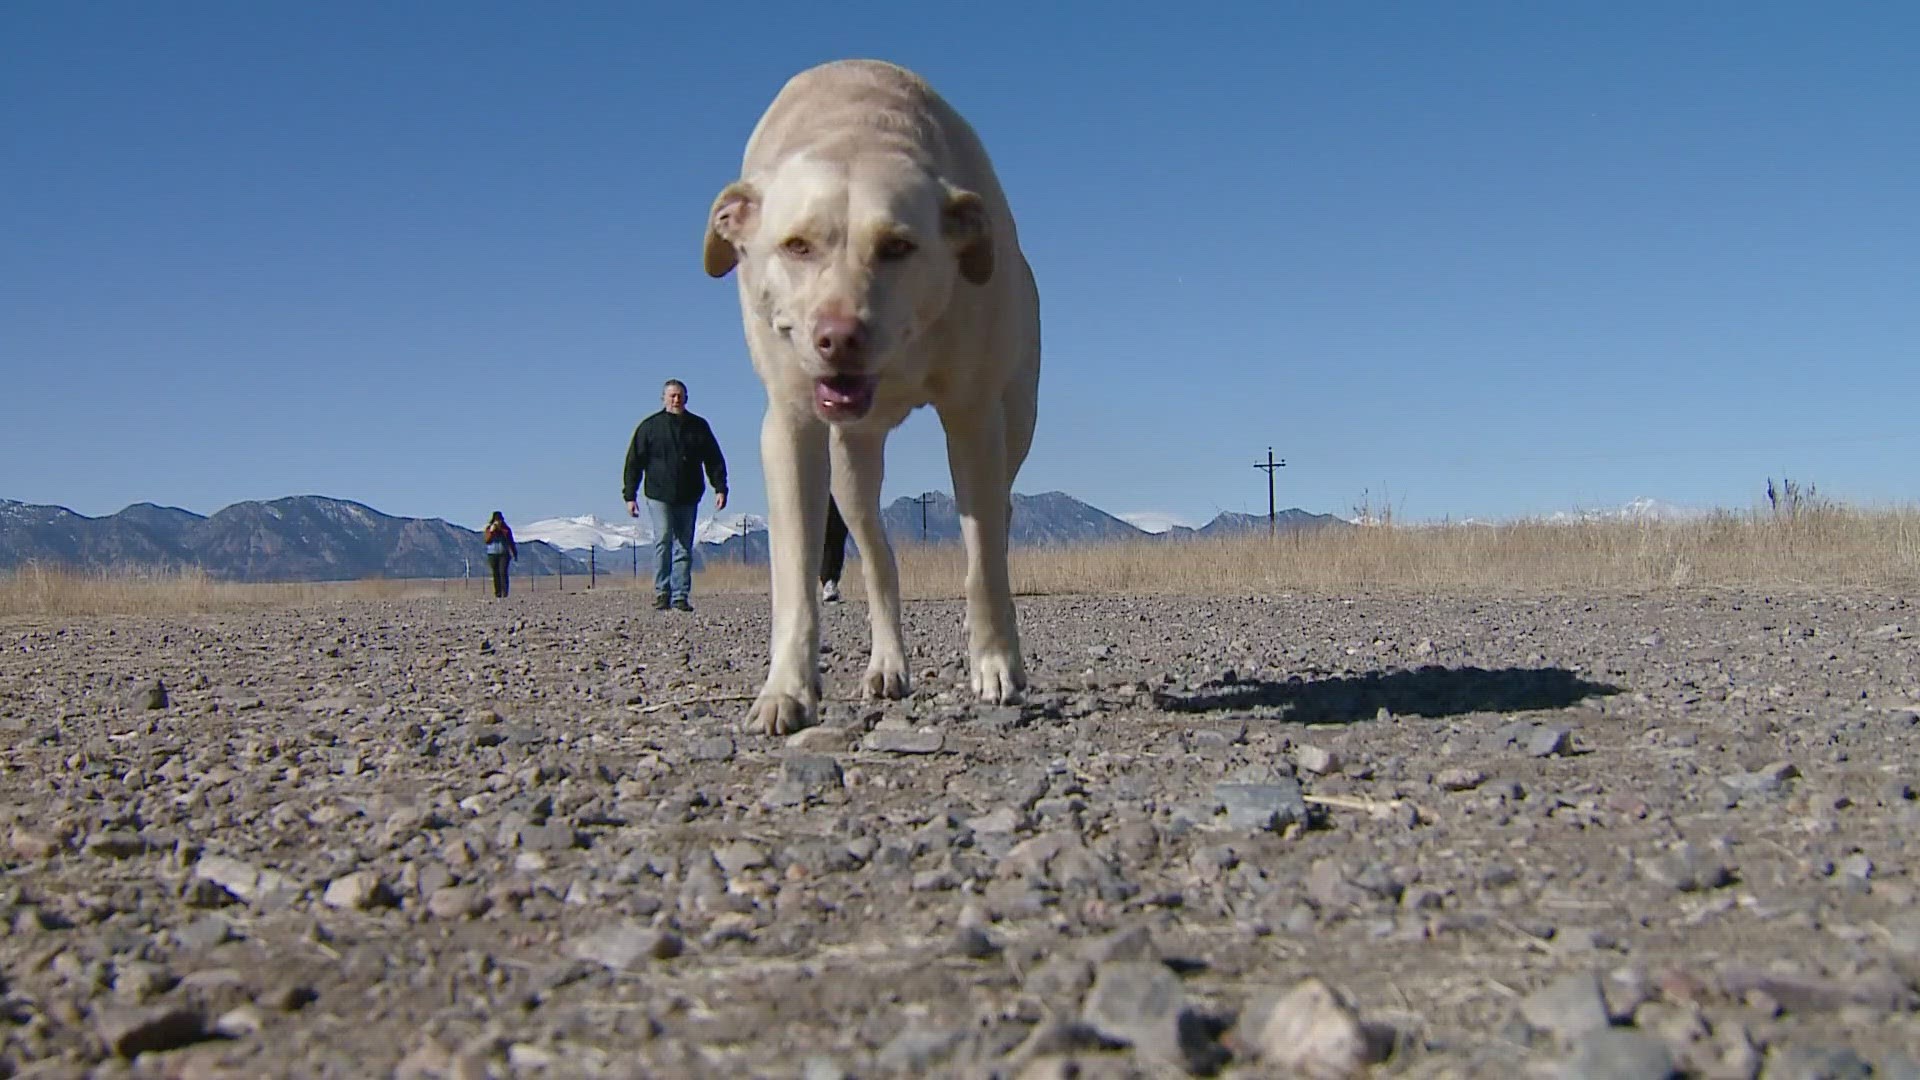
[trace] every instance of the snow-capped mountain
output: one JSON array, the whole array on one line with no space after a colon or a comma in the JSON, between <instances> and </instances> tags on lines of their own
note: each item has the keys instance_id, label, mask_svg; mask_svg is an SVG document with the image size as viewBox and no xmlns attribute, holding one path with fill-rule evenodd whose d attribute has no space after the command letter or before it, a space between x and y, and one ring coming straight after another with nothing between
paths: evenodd
<instances>
[{"instance_id":1,"label":"snow-capped mountain","mask_svg":"<svg viewBox=\"0 0 1920 1080\"><path fill-rule=\"evenodd\" d=\"M614 522L606 521L593 514L548 518L523 524L514 529L516 539L523 541L539 539L563 550L576 551L596 547L606 551L632 545L652 544L652 529L645 518Z\"/></svg>"},{"instance_id":2,"label":"snow-capped mountain","mask_svg":"<svg viewBox=\"0 0 1920 1080\"><path fill-rule=\"evenodd\" d=\"M768 523L765 518L757 515L741 513L719 518L709 518L698 522L696 526L696 541L701 543L722 544L732 538L768 530Z\"/></svg>"},{"instance_id":3,"label":"snow-capped mountain","mask_svg":"<svg viewBox=\"0 0 1920 1080\"><path fill-rule=\"evenodd\" d=\"M1194 528L1191 522L1178 515L1162 511L1146 510L1116 513L1115 516L1142 531L1151 534L1165 533L1177 527Z\"/></svg>"},{"instance_id":4,"label":"snow-capped mountain","mask_svg":"<svg viewBox=\"0 0 1920 1080\"><path fill-rule=\"evenodd\" d=\"M562 550L581 551L596 547L603 550L614 550L634 545L648 546L655 542L651 522L646 516L618 521L606 521L593 514L548 518L531 522L515 529L516 538L522 540L542 540ZM696 543L719 545L734 537L765 530L768 525L763 517L749 514L734 514L702 519L697 522L695 533Z\"/></svg>"},{"instance_id":5,"label":"snow-capped mountain","mask_svg":"<svg viewBox=\"0 0 1920 1080\"><path fill-rule=\"evenodd\" d=\"M349 580L373 576L400 578L457 577L486 569L479 532L440 520L390 516L354 501L317 496L294 496L274 500L237 502L208 517L173 507L140 502L111 515L90 518L61 507L0 501L0 568L36 562L92 569L135 567L199 568L220 579L247 581L294 580ZM578 572L586 567L544 543L520 540L520 573Z\"/></svg>"},{"instance_id":6,"label":"snow-capped mountain","mask_svg":"<svg viewBox=\"0 0 1920 1080\"><path fill-rule=\"evenodd\" d=\"M1616 508L1567 511L1558 511L1546 516L1545 520L1554 523L1602 522L1606 521L1667 522L1684 521L1703 516L1707 511L1675 505L1648 497L1638 497Z\"/></svg>"}]
</instances>

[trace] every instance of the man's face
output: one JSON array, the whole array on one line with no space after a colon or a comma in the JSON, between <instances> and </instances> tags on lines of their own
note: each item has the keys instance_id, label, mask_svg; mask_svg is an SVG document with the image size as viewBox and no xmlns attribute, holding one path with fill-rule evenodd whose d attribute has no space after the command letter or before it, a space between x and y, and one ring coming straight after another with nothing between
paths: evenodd
<instances>
[{"instance_id":1,"label":"man's face","mask_svg":"<svg viewBox=\"0 0 1920 1080\"><path fill-rule=\"evenodd\" d=\"M677 414L683 412L687 397L685 390L675 384L663 388L663 403L667 411Z\"/></svg>"}]
</instances>

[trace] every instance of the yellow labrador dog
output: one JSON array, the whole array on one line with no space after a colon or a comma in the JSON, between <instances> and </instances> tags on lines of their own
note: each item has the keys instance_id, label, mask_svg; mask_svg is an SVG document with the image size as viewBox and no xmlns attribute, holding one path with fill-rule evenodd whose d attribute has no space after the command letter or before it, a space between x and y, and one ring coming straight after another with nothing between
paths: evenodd
<instances>
[{"instance_id":1,"label":"yellow labrador dog","mask_svg":"<svg viewBox=\"0 0 1920 1080\"><path fill-rule=\"evenodd\" d=\"M1018 242L1013 218L987 153L970 125L919 76L889 63L853 60L823 64L793 77L776 96L749 137L740 178L720 191L710 208L704 245L704 270L718 278L736 269L746 340L768 397L760 441L769 505L773 626L769 674L749 713L749 722L770 734L786 734L816 721L820 697L818 568L821 561L829 486L862 556L870 612L871 650L863 691L870 698L901 698L909 691L896 564L879 515L886 438L915 409L931 403L942 423L967 560L966 601L972 686L983 701L1017 702L1026 682L1006 561L1012 483L1028 452L1035 427L1040 359L1039 305L1036 284Z\"/></svg>"}]
</instances>

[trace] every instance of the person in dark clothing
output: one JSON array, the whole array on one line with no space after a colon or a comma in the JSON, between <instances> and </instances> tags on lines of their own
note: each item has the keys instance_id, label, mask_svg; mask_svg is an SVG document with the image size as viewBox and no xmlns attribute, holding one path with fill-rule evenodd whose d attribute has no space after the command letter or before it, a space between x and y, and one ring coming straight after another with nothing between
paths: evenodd
<instances>
[{"instance_id":1,"label":"person in dark clothing","mask_svg":"<svg viewBox=\"0 0 1920 1080\"><path fill-rule=\"evenodd\" d=\"M496 510L483 530L483 541L492 578L494 598L505 598L509 592L509 567L512 560L517 559L517 546L512 531L505 521L502 513Z\"/></svg>"},{"instance_id":2,"label":"person in dark clothing","mask_svg":"<svg viewBox=\"0 0 1920 1080\"><path fill-rule=\"evenodd\" d=\"M839 602L841 598L839 583L843 571L848 529L830 494L825 535L825 546L820 575L822 590L822 601L827 602Z\"/></svg>"},{"instance_id":3,"label":"person in dark clothing","mask_svg":"<svg viewBox=\"0 0 1920 1080\"><path fill-rule=\"evenodd\" d=\"M638 497L646 498L655 533L655 609L693 610L690 601L692 552L698 507L705 490L702 472L714 488L716 512L727 506L727 470L719 444L706 420L686 410L688 396L685 384L676 379L663 385L663 408L640 422L630 441L625 462L622 493L630 516L639 516Z\"/></svg>"}]
</instances>

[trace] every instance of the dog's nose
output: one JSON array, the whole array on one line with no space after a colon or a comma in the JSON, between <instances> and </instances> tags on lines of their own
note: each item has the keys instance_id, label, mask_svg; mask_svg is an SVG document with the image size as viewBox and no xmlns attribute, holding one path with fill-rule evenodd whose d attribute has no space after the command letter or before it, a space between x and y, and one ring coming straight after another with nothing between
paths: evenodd
<instances>
[{"instance_id":1,"label":"dog's nose","mask_svg":"<svg viewBox=\"0 0 1920 1080\"><path fill-rule=\"evenodd\" d=\"M865 327L859 319L845 315L823 315L816 319L814 327L814 346L819 357L828 364L837 368L855 364L861 359L866 341Z\"/></svg>"}]
</instances>

